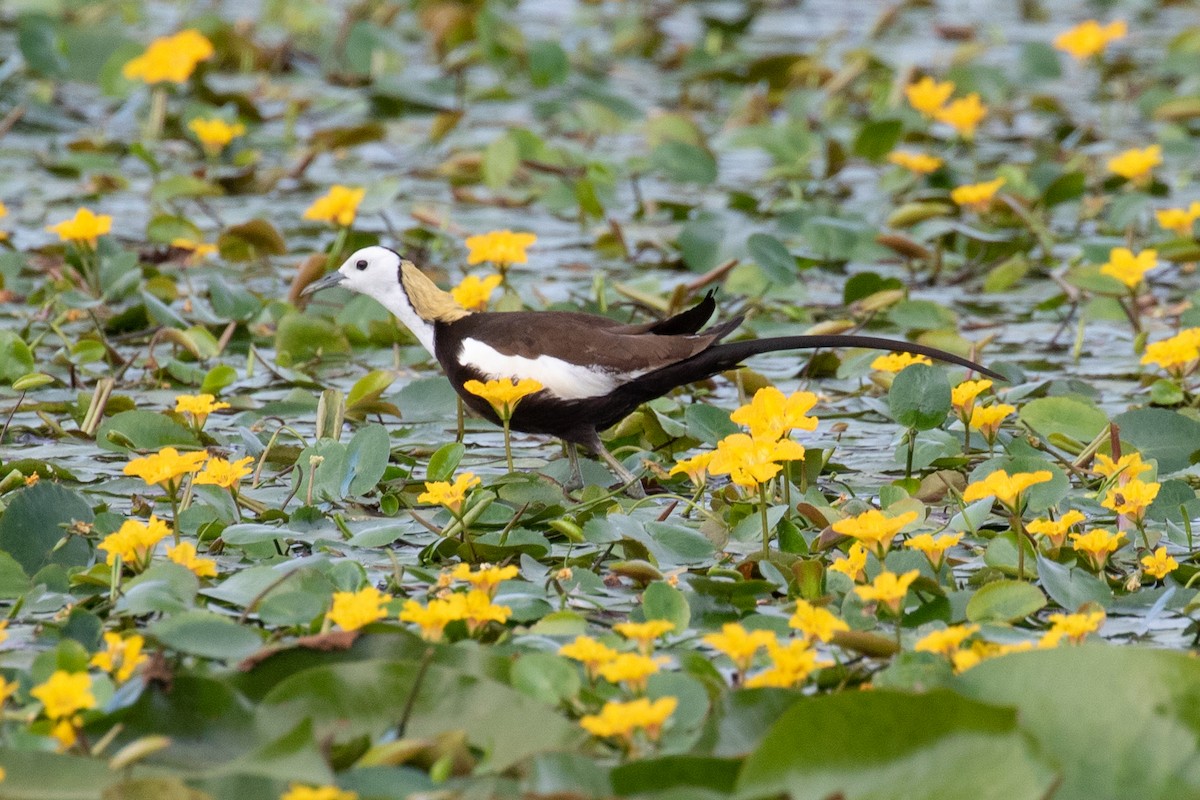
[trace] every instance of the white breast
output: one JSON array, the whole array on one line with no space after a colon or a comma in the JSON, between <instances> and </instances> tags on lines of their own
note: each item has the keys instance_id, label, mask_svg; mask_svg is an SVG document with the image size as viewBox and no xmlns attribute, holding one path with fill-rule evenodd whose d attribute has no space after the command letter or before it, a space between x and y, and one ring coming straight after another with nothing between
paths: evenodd
<instances>
[{"instance_id":1,"label":"white breast","mask_svg":"<svg viewBox=\"0 0 1200 800\"><path fill-rule=\"evenodd\" d=\"M643 373L617 374L571 363L557 358L544 355L534 358L502 354L487 344L471 338L462 341L457 359L461 365L475 369L490 379L510 378L538 380L552 395L564 400L586 399L606 395L623 383Z\"/></svg>"}]
</instances>

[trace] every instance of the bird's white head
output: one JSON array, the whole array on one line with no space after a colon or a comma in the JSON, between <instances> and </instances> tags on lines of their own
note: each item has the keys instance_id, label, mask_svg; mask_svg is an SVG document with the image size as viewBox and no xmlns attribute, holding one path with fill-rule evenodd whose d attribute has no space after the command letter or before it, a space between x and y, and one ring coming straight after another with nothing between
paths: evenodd
<instances>
[{"instance_id":1,"label":"bird's white head","mask_svg":"<svg viewBox=\"0 0 1200 800\"><path fill-rule=\"evenodd\" d=\"M382 304L405 324L429 351L433 353L433 324L438 321L447 322L462 318L470 313L455 301L450 294L441 290L411 262L403 258L394 251L382 246L370 246L355 251L337 270L312 283L303 290L303 295L338 286L369 296Z\"/></svg>"}]
</instances>

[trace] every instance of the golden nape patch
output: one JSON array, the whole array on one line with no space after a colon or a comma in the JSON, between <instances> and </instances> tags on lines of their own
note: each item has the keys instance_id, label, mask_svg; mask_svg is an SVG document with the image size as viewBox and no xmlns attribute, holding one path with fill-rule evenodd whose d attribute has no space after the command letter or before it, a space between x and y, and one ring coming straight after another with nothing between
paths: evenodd
<instances>
[{"instance_id":1,"label":"golden nape patch","mask_svg":"<svg viewBox=\"0 0 1200 800\"><path fill-rule=\"evenodd\" d=\"M421 272L410 261L401 261L400 280L411 304L418 315L429 321L452 322L467 316L471 313L456 302L450 294L440 289L434 282Z\"/></svg>"}]
</instances>

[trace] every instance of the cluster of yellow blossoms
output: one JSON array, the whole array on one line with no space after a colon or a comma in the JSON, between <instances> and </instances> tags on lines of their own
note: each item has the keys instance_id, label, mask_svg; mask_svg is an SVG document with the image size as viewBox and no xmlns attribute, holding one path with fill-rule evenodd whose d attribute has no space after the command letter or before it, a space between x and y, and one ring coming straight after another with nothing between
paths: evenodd
<instances>
[{"instance_id":1,"label":"cluster of yellow blossoms","mask_svg":"<svg viewBox=\"0 0 1200 800\"><path fill-rule=\"evenodd\" d=\"M492 621L504 625L512 614L509 607L492 603L499 583L517 576L519 570L514 566L497 567L484 564L473 570L469 564L460 564L439 582L441 593L424 604L408 599L399 613L399 621L413 623L427 641L441 641L447 626L454 622L464 621L469 636L479 635ZM328 621L343 630L352 631L386 618L393 597L371 585L352 592L346 591L334 593L331 607L327 614ZM454 581L468 584L468 591L449 591Z\"/></svg>"},{"instance_id":2,"label":"cluster of yellow blossoms","mask_svg":"<svg viewBox=\"0 0 1200 800\"><path fill-rule=\"evenodd\" d=\"M714 451L678 461L671 471L671 475L683 474L698 485L703 484L706 474L729 475L733 483L744 488L755 489L778 474L784 462L804 459L805 450L803 446L787 438L793 429L812 431L817 427L817 419L806 415L817 402L816 396L808 392L797 392L787 396L773 386L757 390L751 402L738 408L731 416L731 420L748 428L750 433L731 434L719 441Z\"/></svg>"},{"instance_id":3,"label":"cluster of yellow blossoms","mask_svg":"<svg viewBox=\"0 0 1200 800\"><path fill-rule=\"evenodd\" d=\"M183 83L187 81L200 63L212 57L215 51L211 42L199 31L188 29L173 35L155 39L142 54L126 63L122 71L125 78L132 80L140 80L148 84L166 82Z\"/></svg>"},{"instance_id":4,"label":"cluster of yellow blossoms","mask_svg":"<svg viewBox=\"0 0 1200 800\"><path fill-rule=\"evenodd\" d=\"M632 748L639 732L650 741L657 741L664 725L677 707L677 699L669 696L652 700L644 696L649 678L659 672L669 659L653 656L654 642L675 630L675 624L669 621L656 619L642 622L625 622L614 625L614 631L636 647L634 651L620 651L588 636L580 636L559 648L559 654L580 663L589 682L600 679L623 688L633 698L625 701L615 700L606 702L597 713L582 716L580 726L596 737L616 740L626 749Z\"/></svg>"},{"instance_id":5,"label":"cluster of yellow blossoms","mask_svg":"<svg viewBox=\"0 0 1200 800\"><path fill-rule=\"evenodd\" d=\"M1200 365L1200 328L1187 328L1175 335L1160 341L1147 344L1140 363L1160 367L1175 379L1181 381L1195 373Z\"/></svg>"},{"instance_id":6,"label":"cluster of yellow blossoms","mask_svg":"<svg viewBox=\"0 0 1200 800\"><path fill-rule=\"evenodd\" d=\"M965 139L972 139L978 126L986 116L988 112L987 106L982 103L978 94L973 92L964 97L950 101L956 85L951 81L939 82L930 76L926 76L905 88L905 94L911 106L923 115L951 127Z\"/></svg>"}]
</instances>

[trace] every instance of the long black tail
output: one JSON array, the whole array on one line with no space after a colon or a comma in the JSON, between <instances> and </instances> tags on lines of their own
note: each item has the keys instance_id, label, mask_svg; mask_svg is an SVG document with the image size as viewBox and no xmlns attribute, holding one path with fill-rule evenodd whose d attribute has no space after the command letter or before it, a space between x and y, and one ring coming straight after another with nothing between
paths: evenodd
<instances>
[{"instance_id":1,"label":"long black tail","mask_svg":"<svg viewBox=\"0 0 1200 800\"><path fill-rule=\"evenodd\" d=\"M596 427L602 429L624 417L642 403L660 396L676 387L704 379L736 367L744 360L755 355L776 351L844 347L864 348L924 355L932 359L961 366L1002 381L1007 380L1003 375L963 357L932 347L909 342L862 335L800 335L740 341L716 344L690 358L646 374L624 385L613 393L624 402L611 405L613 419L604 421Z\"/></svg>"},{"instance_id":2,"label":"long black tail","mask_svg":"<svg viewBox=\"0 0 1200 800\"><path fill-rule=\"evenodd\" d=\"M998 380L1007 380L1003 375L970 360L940 349L920 344L871 336L852 334L844 335L831 334L827 335L801 335L742 341L719 344L697 357L714 354L719 363L729 365L719 367L716 372L732 368L744 359L757 354L787 350L850 347L909 353L926 356L934 360L961 366Z\"/></svg>"}]
</instances>

